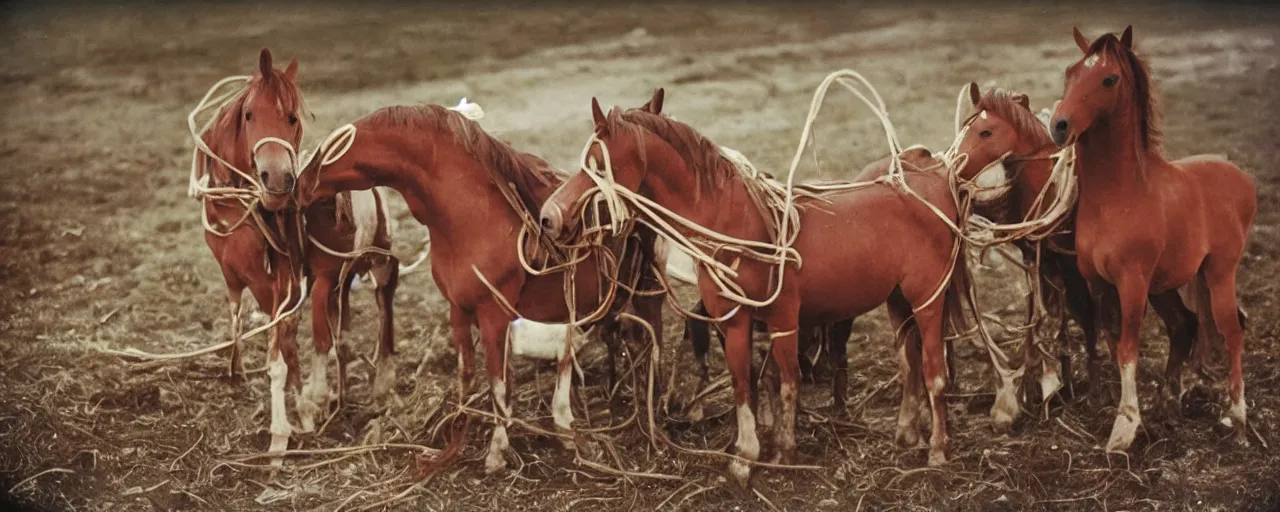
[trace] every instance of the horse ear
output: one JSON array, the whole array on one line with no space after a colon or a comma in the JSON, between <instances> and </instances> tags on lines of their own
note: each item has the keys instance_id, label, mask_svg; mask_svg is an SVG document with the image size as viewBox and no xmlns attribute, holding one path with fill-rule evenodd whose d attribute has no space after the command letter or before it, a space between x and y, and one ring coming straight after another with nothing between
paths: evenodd
<instances>
[{"instance_id":1,"label":"horse ear","mask_svg":"<svg viewBox=\"0 0 1280 512\"><path fill-rule=\"evenodd\" d=\"M664 88L660 87L656 89L650 102L650 106L649 111L654 114L661 114L662 111L665 93Z\"/></svg>"},{"instance_id":2,"label":"horse ear","mask_svg":"<svg viewBox=\"0 0 1280 512\"><path fill-rule=\"evenodd\" d=\"M1087 55L1089 52L1090 45L1089 42L1077 27L1073 26L1073 35L1076 43L1080 50Z\"/></svg>"},{"instance_id":3,"label":"horse ear","mask_svg":"<svg viewBox=\"0 0 1280 512\"><path fill-rule=\"evenodd\" d=\"M293 59L285 69L284 74L290 81L296 81L296 75L297 71L298 63L297 59Z\"/></svg>"},{"instance_id":4,"label":"horse ear","mask_svg":"<svg viewBox=\"0 0 1280 512\"><path fill-rule=\"evenodd\" d=\"M972 103L975 107L980 103L981 97L981 93L979 87L974 81L969 84L969 91L970 99Z\"/></svg>"},{"instance_id":5,"label":"horse ear","mask_svg":"<svg viewBox=\"0 0 1280 512\"><path fill-rule=\"evenodd\" d=\"M601 133L603 133L603 129L606 125L606 118L597 100L594 96L592 99L592 111L593 119L596 129Z\"/></svg>"},{"instance_id":6,"label":"horse ear","mask_svg":"<svg viewBox=\"0 0 1280 512\"><path fill-rule=\"evenodd\" d=\"M1125 29L1122 34L1120 41L1123 46L1127 48L1132 49L1132 25L1128 25Z\"/></svg>"},{"instance_id":7,"label":"horse ear","mask_svg":"<svg viewBox=\"0 0 1280 512\"><path fill-rule=\"evenodd\" d=\"M259 69L263 76L270 76L272 68L272 55L269 49L264 47L260 52Z\"/></svg>"},{"instance_id":8,"label":"horse ear","mask_svg":"<svg viewBox=\"0 0 1280 512\"><path fill-rule=\"evenodd\" d=\"M1023 93L1018 93L1012 96L1012 100L1029 110L1029 99L1027 95Z\"/></svg>"}]
</instances>

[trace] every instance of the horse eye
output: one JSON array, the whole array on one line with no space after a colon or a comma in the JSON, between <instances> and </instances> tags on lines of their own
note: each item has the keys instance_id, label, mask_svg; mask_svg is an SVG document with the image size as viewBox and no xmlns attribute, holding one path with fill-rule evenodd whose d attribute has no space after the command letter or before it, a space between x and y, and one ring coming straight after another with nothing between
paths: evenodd
<instances>
[{"instance_id":1,"label":"horse eye","mask_svg":"<svg viewBox=\"0 0 1280 512\"><path fill-rule=\"evenodd\" d=\"M252 121L253 117L252 112L245 112L244 116L246 121Z\"/></svg>"},{"instance_id":2,"label":"horse eye","mask_svg":"<svg viewBox=\"0 0 1280 512\"><path fill-rule=\"evenodd\" d=\"M297 116L294 114L290 114L288 117L288 121L291 126L296 124L298 120Z\"/></svg>"},{"instance_id":3,"label":"horse eye","mask_svg":"<svg viewBox=\"0 0 1280 512\"><path fill-rule=\"evenodd\" d=\"M982 130L978 135L982 138L988 138L992 136L992 132L989 130Z\"/></svg>"},{"instance_id":4,"label":"horse eye","mask_svg":"<svg viewBox=\"0 0 1280 512\"><path fill-rule=\"evenodd\" d=\"M1104 78L1103 82L1102 82L1105 87L1113 87L1118 80L1118 75L1113 74Z\"/></svg>"}]
</instances>

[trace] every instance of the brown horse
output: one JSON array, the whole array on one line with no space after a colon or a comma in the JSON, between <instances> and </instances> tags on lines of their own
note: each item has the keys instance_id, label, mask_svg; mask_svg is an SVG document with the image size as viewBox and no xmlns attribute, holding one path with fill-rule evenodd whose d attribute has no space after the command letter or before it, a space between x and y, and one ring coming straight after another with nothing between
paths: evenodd
<instances>
[{"instance_id":1,"label":"brown horse","mask_svg":"<svg viewBox=\"0 0 1280 512\"><path fill-rule=\"evenodd\" d=\"M1047 129L1029 108L1027 95L999 89L980 93L976 83L970 83L969 91L973 114L969 118L958 150L969 158L959 173L962 180L985 180L991 188L1006 185L1008 192L1001 197L980 200L974 212L1000 223L1016 223L1036 215L1036 199L1043 194L1051 196L1058 193L1050 179L1058 149ZM1070 314L1083 331L1088 361L1090 395L1095 396L1100 388L1097 349L1097 307L1077 264L1073 229L1075 218L1074 210L1062 226L1062 233L1038 243L1020 239L1014 242L1029 265L1040 250L1040 292L1047 309ZM1164 324L1171 344L1164 388L1172 397L1170 413L1176 414L1180 387L1178 378L1181 366L1194 343L1198 322L1195 314L1187 308L1175 289L1149 296L1150 303ZM1041 378L1041 397L1048 400L1057 381L1055 370L1046 364L1046 375ZM1029 330L1024 345L1024 364L1034 361L1034 330ZM1066 314L1060 317L1062 325L1058 331L1060 348L1066 337ZM1036 297L1028 296L1028 321L1034 309Z\"/></svg>"},{"instance_id":2,"label":"brown horse","mask_svg":"<svg viewBox=\"0 0 1280 512\"><path fill-rule=\"evenodd\" d=\"M886 302L904 318L913 313L923 332L923 371L934 413L929 463L944 464L947 449L943 331L944 303L953 303L955 286L948 286L946 301L935 293L949 276L956 239L950 229L923 204L883 184L864 188L796 199L801 211L798 237L793 246L803 258L803 268L785 267L782 290L771 290L778 266L720 251L713 257L737 270L736 282L749 297L764 298L777 291L777 299L763 307L742 306L724 297L707 272L699 272L700 295L710 314L720 319L737 309L721 323L726 336L726 356L733 381L738 425L736 454L750 462L758 459L760 450L752 408L750 347L751 321L758 317L768 326L773 343L773 359L780 369L781 425L775 429L778 457L784 461L794 457L798 364L797 331L803 326L821 325L855 317ZM601 145L607 147L616 183L711 231L740 239L771 242L772 214L755 197L764 192L711 142L683 123L638 109L625 112L616 107L606 116L593 97L594 138L602 142L588 151L583 165L605 161ZM566 220L575 219L595 182L583 171L566 182L545 204L540 215L545 232L563 240L573 236ZM906 182L953 218L956 212L945 177L908 172ZM914 444L919 439L914 420L920 405L905 396L898 439ZM730 465L731 474L740 485L748 485L750 465L737 458ZM680 227L683 236L701 236Z\"/></svg>"},{"instance_id":3,"label":"brown horse","mask_svg":"<svg viewBox=\"0 0 1280 512\"><path fill-rule=\"evenodd\" d=\"M1123 452L1130 446L1140 423L1136 371L1141 326L1148 296L1162 294L1192 283L1196 309L1203 324L1212 324L1223 337L1230 366L1228 381L1229 406L1223 422L1235 428L1237 441L1247 444L1244 387L1241 366L1244 332L1236 297L1235 276L1256 212L1256 188L1253 178L1221 157L1200 155L1170 162L1162 155L1159 113L1147 63L1133 52L1132 28L1128 26L1120 37L1107 33L1090 44L1076 28L1073 35L1084 56L1065 70L1064 96L1054 110L1050 125L1053 141L1059 146L1075 145L1079 191L1075 244L1079 269L1093 294L1102 298L1104 309L1117 300L1120 314L1120 331L1115 353L1121 376L1121 400L1106 450Z\"/></svg>"},{"instance_id":4,"label":"brown horse","mask_svg":"<svg viewBox=\"0 0 1280 512\"><path fill-rule=\"evenodd\" d=\"M838 412L843 411L846 401L847 379L847 342L851 335L853 320L849 319L823 326L804 328L800 334L798 348L801 377L811 376L813 369L810 361L806 356L811 348L816 348L826 361L832 373L831 380L834 409ZM704 389L710 382L709 369L706 358L710 350L711 324L693 316L686 318L683 339L690 343L699 371L699 389ZM657 87L652 98L637 109L657 115L666 115L662 110L665 98L665 90ZM703 301L699 300L691 311L704 318L709 316ZM752 323L753 332L768 333L767 326L757 319ZM701 408L699 403L689 417L695 420L701 417ZM724 348L724 335L717 325L715 331L722 348ZM694 268L680 269L683 273L696 272ZM692 274L685 279L693 279Z\"/></svg>"},{"instance_id":5,"label":"brown horse","mask_svg":"<svg viewBox=\"0 0 1280 512\"><path fill-rule=\"evenodd\" d=\"M312 275L313 318L316 354L311 383L296 403L304 431L314 429L314 417L330 396L325 380L325 362L337 333L330 329L337 304L342 303L344 325L349 312L345 290L339 298L338 279L344 260L317 250L307 251L302 237L308 234L327 246L345 249L357 240L389 249L388 222L379 199L371 195L326 203L304 213L307 231L299 233L299 213L262 211L256 203L233 198L206 197L204 208L211 227L204 238L222 269L230 304L232 341L230 371L233 375L241 371L242 292L248 287L261 309L266 309L274 322L268 354L268 373L271 379L272 452L284 449L293 430L285 410L285 387L302 388L296 346L297 316L278 317L303 301L301 282ZM258 70L249 80L245 89L224 106L200 137L210 150L224 161L239 170L255 170L259 173L236 172L207 155L197 160L196 178L214 187L240 188L263 187L266 180L250 183L249 179L277 172L292 177L296 167L295 149L301 140L305 107L296 83L297 61L292 61L283 71L273 68L270 51L262 49ZM389 357L392 353L391 298L394 292L399 263L388 257L380 261L360 260L350 270L351 277L372 269L379 286L378 299L382 322L375 389L385 393L394 379ZM339 398L345 390L345 352L339 349Z\"/></svg>"},{"instance_id":6,"label":"brown horse","mask_svg":"<svg viewBox=\"0 0 1280 512\"><path fill-rule=\"evenodd\" d=\"M565 271L538 275L527 273L519 259L517 238L526 225L521 212L533 217L563 177L539 157L514 150L510 145L489 135L474 121L460 113L437 105L385 107L354 122L355 134L345 152L329 163L319 154L299 174L295 200L304 207L347 190L365 190L379 185L395 189L404 197L413 216L428 228L433 246L430 256L433 279L449 304L453 343L459 358L459 392L467 395L474 373L473 324L479 327L495 409L500 419L509 416L511 391L507 385L506 335L515 315L507 308L510 304L522 318L544 323L567 323L571 317L565 298ZM607 285L600 271L606 268L598 255L577 264L574 278L578 318L583 318L597 308L601 289ZM570 430L573 417L569 405L569 381L572 367L571 350L559 362L553 414L557 428ZM494 472L506 466L505 452L510 450L504 420L495 421L485 471ZM645 268L652 259L652 238L639 244L629 237L625 242L621 268ZM636 296L633 303L638 315L661 331L662 296ZM284 208L292 198L287 189L263 202L268 209ZM640 281L642 289L655 289L656 275L642 271L643 277L622 276L623 280ZM618 307L626 303L627 293L620 289ZM642 259L638 267L630 266L633 257Z\"/></svg>"}]
</instances>

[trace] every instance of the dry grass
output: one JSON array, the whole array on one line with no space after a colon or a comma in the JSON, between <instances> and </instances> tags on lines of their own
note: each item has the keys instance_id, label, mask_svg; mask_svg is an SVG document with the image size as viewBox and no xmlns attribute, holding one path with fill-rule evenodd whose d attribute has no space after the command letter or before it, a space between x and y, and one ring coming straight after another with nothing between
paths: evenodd
<instances>
[{"instance_id":1,"label":"dry grass","mask_svg":"<svg viewBox=\"0 0 1280 512\"><path fill-rule=\"evenodd\" d=\"M386 6L360 11L338 9L197 7L37 8L7 6L0 27L0 89L9 100L0 119L0 216L0 489L26 506L54 510L577 509L1124 509L1265 510L1279 506L1280 459L1274 450L1280 431L1280 322L1275 301L1280 262L1280 176L1276 42L1275 12L1235 7L1124 11L937 7L910 10L763 6L456 11ZM422 481L418 468L450 439L446 419L456 406L445 304L423 268L405 278L397 298L399 347L397 399L369 403L370 367L353 366L349 402L318 435L298 435L291 449L304 450L274 472L255 456L267 446L266 380L260 372L234 382L220 377L226 361L215 355L174 364L138 364L96 352L105 347L176 353L216 343L227 331L221 277L202 241L197 206L184 195L189 146L181 119L212 81L251 69L260 46L270 45L278 59L299 58L303 90L317 117L308 127L308 140L381 105L425 101L450 104L463 94L485 106L486 128L567 168L587 135L587 100L636 106L657 86L667 86L667 110L722 144L744 151L760 169L785 169L813 87L830 70L849 66L868 76L884 95L904 144L946 145L954 90L970 80L1026 90L1038 110L1060 93L1062 70L1076 54L1068 32L1076 22L1091 36L1132 23L1162 86L1171 156L1222 151L1258 178L1260 214L1239 278L1241 302L1251 315L1245 370L1255 440L1249 449L1235 447L1218 428L1222 371L1188 395L1181 420L1164 421L1146 406L1144 428L1127 460L1102 454L1115 406L1059 402L1024 415L1009 437L989 434L984 364L973 347L961 347L959 389L951 400L953 462L942 469L925 468L925 451L898 449L891 440L898 394L885 317L878 311L857 322L851 356L850 409L832 412L826 382L804 386L797 434L802 463L823 466L823 471L764 469L754 478L755 493L740 492L723 477L724 458L652 449L644 415L612 434L579 434L577 458L553 436L514 426L512 471L483 476L488 424L477 419L456 460ZM804 169L804 178L843 178L885 151L878 127L853 99L832 97L817 127L822 166ZM643 381L628 381L612 401L604 388L600 346L582 352L587 381L574 404L581 429L624 424L637 408ZM706 397L706 420L688 423L677 412L658 424L672 441L689 448L719 451L732 441L734 422L727 389ZM516 415L536 429L549 429L550 364L518 360ZM984 304L1006 323L1017 323L1024 288L1013 265L996 261L977 274ZM1144 329L1140 395L1149 400L1166 350L1162 330L1152 318ZM358 288L350 343L362 353L373 349L373 299ZM663 372L692 372L673 312L668 310ZM411 261L426 233L397 202L397 254ZM261 366L264 341L251 341L246 364ZM712 372L725 372L715 348ZM468 405L488 412L486 398Z\"/></svg>"}]
</instances>

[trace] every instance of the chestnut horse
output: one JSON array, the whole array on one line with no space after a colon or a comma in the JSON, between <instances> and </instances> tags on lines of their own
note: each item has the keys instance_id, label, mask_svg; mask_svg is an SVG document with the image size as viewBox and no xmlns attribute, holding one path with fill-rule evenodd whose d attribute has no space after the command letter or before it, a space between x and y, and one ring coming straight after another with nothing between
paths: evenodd
<instances>
[{"instance_id":1,"label":"chestnut horse","mask_svg":"<svg viewBox=\"0 0 1280 512\"><path fill-rule=\"evenodd\" d=\"M1054 110L1050 124L1053 141L1060 147L1075 145L1079 191L1075 243L1078 267L1093 294L1102 298L1105 309L1115 300L1119 307L1120 325L1115 354L1121 377L1121 400L1106 450L1124 452L1130 447L1140 423L1136 369L1142 321L1148 296L1163 294L1189 284L1195 289L1195 308L1203 324L1212 324L1223 338L1230 366L1228 381L1229 406L1222 422L1234 427L1237 441L1247 445L1246 412L1241 364L1244 332L1236 296L1235 277L1257 210L1254 178L1219 156L1199 155L1170 162L1162 154L1159 114L1148 64L1134 53L1131 26L1119 37L1107 33L1091 43L1075 28L1074 36L1083 58L1066 68L1063 98Z\"/></svg>"},{"instance_id":2,"label":"chestnut horse","mask_svg":"<svg viewBox=\"0 0 1280 512\"><path fill-rule=\"evenodd\" d=\"M730 464L730 473L741 486L748 485L752 461L759 459L760 449L751 402L751 321L758 317L768 326L780 375L781 421L775 431L778 458L784 461L794 458L798 363L797 335L799 328L850 319L886 302L904 318L913 312L923 332L923 370L934 412L929 464L942 464L946 461L947 433L944 394L947 382L943 344L943 316L956 297L954 282L947 287L946 300L935 294L949 277L956 240L948 226L921 202L880 183L863 188L797 198L801 224L793 247L803 257L804 267L786 266L778 298L764 307L748 307L725 298L708 273L699 272L700 295L709 312L721 321L726 336L726 356L734 385L738 427L735 458ZM639 109L624 111L615 107L607 116L593 97L593 143L584 156L584 170L596 162L609 161L617 184L704 228L734 238L771 243L772 214L753 197L765 192L714 144L683 123ZM596 184L587 171L574 175L542 206L543 230L567 243L574 233L566 227L575 220ZM736 257L732 251L720 251L712 257L737 269L737 283L749 297L768 297L778 270L776 264ZM912 187L954 219L956 213L945 177L911 172L905 178ZM920 404L904 398L898 431L900 441L918 442L915 420ZM702 236L681 227L683 236ZM607 147L608 161L600 147Z\"/></svg>"},{"instance_id":3,"label":"chestnut horse","mask_svg":"<svg viewBox=\"0 0 1280 512\"><path fill-rule=\"evenodd\" d=\"M958 171L961 179L982 181L994 189L1006 184L1008 192L999 197L980 198L974 212L999 223L1018 223L1037 214L1037 196L1057 194L1050 180L1058 149L1046 127L1029 108L1029 100L1025 94L998 89L980 93L976 83L970 83L969 94L973 113L966 122L967 129L958 145L960 153L967 155L967 165ZM1074 229L1075 209L1061 227L1063 232L1040 242L1019 239L1014 242L1029 265L1040 250L1040 293L1047 309L1062 312L1058 346L1066 337L1067 312L1082 329L1087 353L1090 396L1097 396L1101 386L1098 367L1096 305L1076 262ZM1194 343L1198 322L1195 314L1187 308L1175 289L1149 296L1150 303L1164 324L1171 344L1164 387L1175 399L1170 405L1176 405L1180 394L1179 378L1181 367ZM1047 401L1059 381L1053 368L1046 364L1041 381L1041 397ZM1024 364L1034 362L1034 328L1024 341ZM1028 322L1034 310L1037 297L1028 296Z\"/></svg>"},{"instance_id":4,"label":"chestnut horse","mask_svg":"<svg viewBox=\"0 0 1280 512\"><path fill-rule=\"evenodd\" d=\"M344 260L318 250L306 251L306 234L331 247L350 248L355 240L389 249L388 221L380 197L370 194L319 205L303 214L307 224L304 232L299 232L300 215L295 212L266 212L253 201L246 203L237 198L204 197L204 212L211 227L204 236L222 271L230 304L232 340L230 374L241 372L242 294L247 287L260 307L272 316L267 366L271 382L271 451L283 450L293 430L285 410L285 387L302 388L296 348L297 316L280 314L295 308L303 301L301 282L308 277L315 278L311 288L316 356L307 390L295 402L304 432L314 429L314 417L330 397L325 375L327 357L337 332L330 328L337 305L341 302L344 315L340 322L345 325L349 310L345 285L339 298L338 279ZM257 170L258 174L234 171L206 154L197 160L195 179L216 188L263 188L272 184L265 179L252 184L249 179L277 172L291 180L297 164L295 150L302 137L301 117L306 111L296 82L297 60L292 61L283 71L273 68L271 54L265 47L260 54L258 71L248 80L246 88L224 106L200 137L213 154L238 170ZM378 302L382 319L375 390L385 393L393 382L391 305L399 263L390 258L357 261L350 271L351 277L372 269L379 286ZM345 391L345 352L339 348L339 398Z\"/></svg>"},{"instance_id":5,"label":"chestnut horse","mask_svg":"<svg viewBox=\"0 0 1280 512\"><path fill-rule=\"evenodd\" d=\"M401 193L415 219L427 227L433 247L430 253L432 277L449 304L453 343L459 358L459 391L465 398L474 375L474 346L470 329L477 324L485 351L487 372L497 416L486 460L486 473L504 469L509 445L504 418L510 416L511 389L507 386L506 339L509 325L517 318L510 306L523 318L542 323L567 323L571 317L565 298L565 271L536 275L528 273L520 262L518 239L526 224L522 214L532 218L563 177L540 158L516 150L485 132L478 123L451 109L436 105L385 107L341 129L355 129L344 152L327 162L328 154L317 154L300 173L294 199L303 207L343 191L385 186ZM602 274L599 254L578 264L574 276L578 319L598 309L601 288L609 286ZM571 430L572 414L569 404L572 352L567 350L559 363L553 413L557 429ZM626 239L620 268L648 268L652 260L652 236L647 242L635 243L633 238ZM662 295L636 296L633 303L638 315L661 331ZM642 281L642 289L656 289L656 276L642 271L643 277L621 276L625 282ZM283 208L292 197L286 189L264 203L267 208ZM627 292L620 288L616 305L626 304ZM634 258L642 258L638 267L630 266ZM614 318L608 315L600 322L605 325Z\"/></svg>"}]
</instances>

